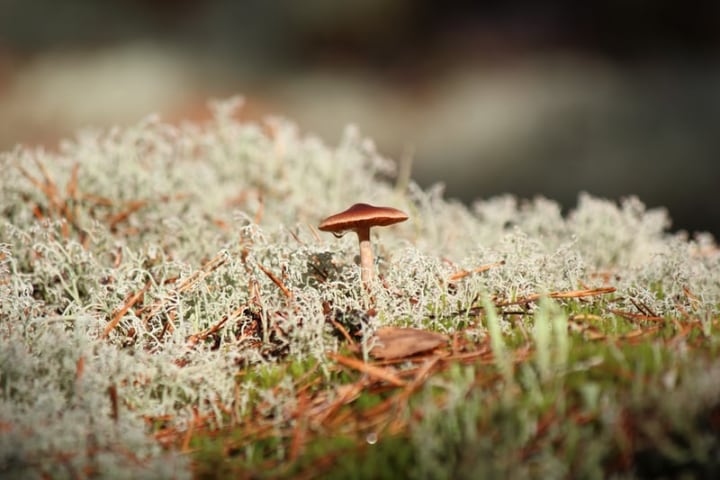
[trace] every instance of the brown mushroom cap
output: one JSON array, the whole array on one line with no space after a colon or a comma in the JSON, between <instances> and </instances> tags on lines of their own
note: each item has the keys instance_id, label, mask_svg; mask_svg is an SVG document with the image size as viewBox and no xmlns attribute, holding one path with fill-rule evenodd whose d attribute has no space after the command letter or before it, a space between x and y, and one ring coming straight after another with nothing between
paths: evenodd
<instances>
[{"instance_id":1,"label":"brown mushroom cap","mask_svg":"<svg viewBox=\"0 0 720 480\"><path fill-rule=\"evenodd\" d=\"M345 231L362 229L377 226L387 226L407 220L409 215L397 209L389 207L378 207L362 203L354 204L354 205L342 212L328 217L321 222L318 228L323 231L332 232L336 233Z\"/></svg>"}]
</instances>

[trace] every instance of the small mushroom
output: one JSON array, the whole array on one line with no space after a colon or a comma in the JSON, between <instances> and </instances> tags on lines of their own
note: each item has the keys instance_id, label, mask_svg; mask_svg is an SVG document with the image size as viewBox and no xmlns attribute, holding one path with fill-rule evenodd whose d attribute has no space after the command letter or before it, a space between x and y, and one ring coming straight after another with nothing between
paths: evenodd
<instances>
[{"instance_id":1,"label":"small mushroom","mask_svg":"<svg viewBox=\"0 0 720 480\"><path fill-rule=\"evenodd\" d=\"M340 213L331 216L323 220L318 227L321 231L331 232L338 237L349 231L355 231L358 236L360 247L361 278L364 285L368 287L374 276L373 257L370 241L370 229L375 226L387 226L407 220L409 215L397 209L389 207L376 207L368 204L358 203Z\"/></svg>"}]
</instances>

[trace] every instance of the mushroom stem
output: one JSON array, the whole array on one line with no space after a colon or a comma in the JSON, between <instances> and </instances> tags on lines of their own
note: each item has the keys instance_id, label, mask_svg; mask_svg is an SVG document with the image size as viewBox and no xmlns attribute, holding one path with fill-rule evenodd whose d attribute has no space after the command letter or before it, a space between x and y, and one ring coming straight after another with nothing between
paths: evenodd
<instances>
[{"instance_id":1,"label":"mushroom stem","mask_svg":"<svg viewBox=\"0 0 720 480\"><path fill-rule=\"evenodd\" d=\"M370 228L368 227L356 229L359 241L360 251L361 276L362 284L368 289L374 276L373 254L370 239Z\"/></svg>"},{"instance_id":2,"label":"mushroom stem","mask_svg":"<svg viewBox=\"0 0 720 480\"><path fill-rule=\"evenodd\" d=\"M359 203L352 206L345 211L326 218L317 226L320 230L330 232L338 236L347 231L355 231L358 236L360 247L361 279L366 290L370 290L370 284L375 276L372 250L370 239L370 228L374 226L386 226L407 220L408 216L402 211L388 207L376 207L367 204Z\"/></svg>"}]
</instances>

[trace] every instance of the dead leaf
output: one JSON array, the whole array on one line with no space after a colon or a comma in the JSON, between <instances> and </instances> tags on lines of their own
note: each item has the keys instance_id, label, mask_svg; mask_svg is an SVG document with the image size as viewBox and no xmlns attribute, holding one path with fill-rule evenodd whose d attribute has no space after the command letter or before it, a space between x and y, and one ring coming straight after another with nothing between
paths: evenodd
<instances>
[{"instance_id":1,"label":"dead leaf","mask_svg":"<svg viewBox=\"0 0 720 480\"><path fill-rule=\"evenodd\" d=\"M392 359L408 357L423 352L432 350L448 342L448 338L444 335L429 331L411 328L389 327L382 327L376 331L376 345L371 349L370 354L377 359Z\"/></svg>"}]
</instances>

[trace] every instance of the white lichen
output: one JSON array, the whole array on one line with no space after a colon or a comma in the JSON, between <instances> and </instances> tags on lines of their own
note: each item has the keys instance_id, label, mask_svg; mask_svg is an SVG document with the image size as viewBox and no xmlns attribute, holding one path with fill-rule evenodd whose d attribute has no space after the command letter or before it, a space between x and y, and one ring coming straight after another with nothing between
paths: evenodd
<instances>
[{"instance_id":1,"label":"white lichen","mask_svg":"<svg viewBox=\"0 0 720 480\"><path fill-rule=\"evenodd\" d=\"M668 221L664 211L648 210L634 197L618 205L582 194L577 207L565 218L557 204L544 198L526 202L507 196L479 201L471 208L444 198L440 187L424 190L413 184L401 195L386 180L393 169L355 129L350 128L335 149L315 138L301 135L293 124L276 118L263 125L239 123L234 118L234 102L216 104L214 120L206 125L171 126L152 117L133 127L83 132L54 152L19 147L0 157L0 314L0 475L30 478L48 474L71 478L88 471L107 478L178 478L189 476L189 458L163 450L150 435L146 418L167 418L168 425L182 429L192 420L193 408L220 424L231 420L219 406L244 414L256 384L236 381L239 365L269 363L285 356L326 360L325 352L337 349L339 341L327 332L326 305L373 328L381 323L409 325L452 333L485 294L508 300L532 294L610 284L618 288L613 307L631 310L635 301L659 315L671 315L678 304L702 320L720 311L720 255L713 239L703 235L691 240L666 232ZM368 299L360 287L355 240L317 233L318 220L359 201L395 206L411 214L408 222L377 232L376 252L381 281L374 295L374 315L365 315ZM259 392L269 410L291 409L292 395L281 395L293 385L284 383L276 392ZM449 284L451 274L500 261L505 264ZM226 316L228 320L213 339L191 342L192 337L216 325ZM142 299L118 315L130 298L143 290ZM271 272L287 288L284 292L264 270ZM119 315L117 326L106 331L109 322ZM117 405L108 391L117 391Z\"/></svg>"}]
</instances>

